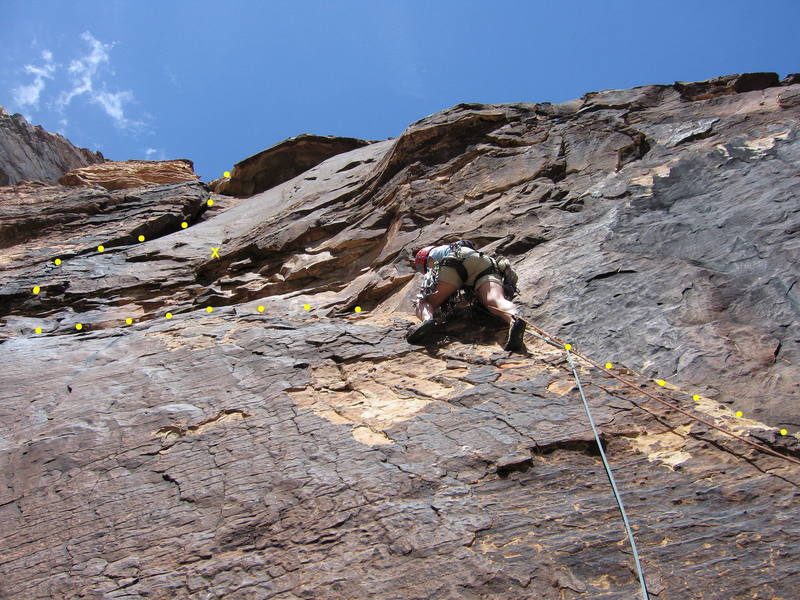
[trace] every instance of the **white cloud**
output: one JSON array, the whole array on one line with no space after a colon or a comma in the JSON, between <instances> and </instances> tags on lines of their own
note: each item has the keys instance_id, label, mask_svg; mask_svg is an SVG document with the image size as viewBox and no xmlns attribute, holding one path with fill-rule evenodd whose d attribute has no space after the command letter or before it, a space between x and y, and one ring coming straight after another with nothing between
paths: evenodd
<instances>
[{"instance_id":1,"label":"white cloud","mask_svg":"<svg viewBox=\"0 0 800 600\"><path fill-rule=\"evenodd\" d=\"M166 152L162 149L148 148L144 151L146 160L157 160L161 161L166 160Z\"/></svg>"},{"instance_id":2,"label":"white cloud","mask_svg":"<svg viewBox=\"0 0 800 600\"><path fill-rule=\"evenodd\" d=\"M126 123L129 121L125 118L123 104L133 99L132 93L128 91L115 93L101 92L97 92L92 96L92 101L102 107L108 115L118 123Z\"/></svg>"},{"instance_id":3,"label":"white cloud","mask_svg":"<svg viewBox=\"0 0 800 600\"><path fill-rule=\"evenodd\" d=\"M91 45L91 50L89 54L79 59L72 61L68 70L71 76L73 88L62 93L58 100L58 104L61 108L68 106L74 97L85 94L92 94L94 87L93 80L100 64L110 62L109 53L114 44L104 44L95 39L89 32L84 32L80 37Z\"/></svg>"},{"instance_id":4,"label":"white cloud","mask_svg":"<svg viewBox=\"0 0 800 600\"><path fill-rule=\"evenodd\" d=\"M52 80L57 67L52 61L53 57L52 53L45 49L42 53L42 58L44 62L43 66L25 65L24 68L25 72L34 76L34 80L31 84L18 86L12 90L14 101L18 107L23 107L28 106L38 111L40 97L45 88L47 78Z\"/></svg>"},{"instance_id":5,"label":"white cloud","mask_svg":"<svg viewBox=\"0 0 800 600\"><path fill-rule=\"evenodd\" d=\"M100 106L119 128L131 130L142 129L144 123L130 119L125 115L125 105L134 101L134 94L130 91L108 92L99 74L99 70L102 65L110 65L110 52L115 43L106 44L94 38L88 30L81 35L81 39L88 43L90 47L89 53L82 57L71 62L68 70L71 80L72 87L68 90L61 93L56 102L58 108L62 112L72 101L76 97L85 95L91 103Z\"/></svg>"},{"instance_id":6,"label":"white cloud","mask_svg":"<svg viewBox=\"0 0 800 600\"><path fill-rule=\"evenodd\" d=\"M66 64L57 62L53 52L47 49L41 50L39 59L23 65L20 70L26 75L16 86L11 86L12 102L9 106L12 111L25 113L26 119L31 122L31 114L35 115L41 104L54 111L60 120L58 132L66 137L68 124L81 122L81 118L91 118L91 107L96 107L109 117L118 129L134 133L154 133L148 126L156 120L138 104L132 91L123 89L113 83L114 72L111 63L111 51L116 46L114 42L105 43L95 38L91 32L87 31L80 35L79 47L73 56L78 56ZM67 112L75 99L82 99L86 104L81 105L81 116Z\"/></svg>"}]
</instances>

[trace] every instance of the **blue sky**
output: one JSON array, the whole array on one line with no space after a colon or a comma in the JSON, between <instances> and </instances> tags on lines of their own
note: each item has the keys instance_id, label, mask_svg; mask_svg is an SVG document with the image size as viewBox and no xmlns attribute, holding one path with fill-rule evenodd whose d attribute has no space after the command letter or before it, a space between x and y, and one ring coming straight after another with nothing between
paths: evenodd
<instances>
[{"instance_id":1,"label":"blue sky","mask_svg":"<svg viewBox=\"0 0 800 600\"><path fill-rule=\"evenodd\" d=\"M772 70L782 77L800 70L796 25L800 22L800 0L658 0L491 1L451 0L295 0L291 1L119 0L1 0L0 105L113 160L190 158L204 181L210 181L241 160L288 137L304 133L378 139L398 136L409 123L461 102L562 102L593 91L649 84L700 80L731 73Z\"/></svg>"}]
</instances>

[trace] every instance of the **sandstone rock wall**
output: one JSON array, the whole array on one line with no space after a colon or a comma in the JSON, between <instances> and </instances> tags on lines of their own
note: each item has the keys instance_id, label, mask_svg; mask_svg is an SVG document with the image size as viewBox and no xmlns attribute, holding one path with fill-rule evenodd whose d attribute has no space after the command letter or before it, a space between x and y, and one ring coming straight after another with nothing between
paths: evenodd
<instances>
[{"instance_id":1,"label":"sandstone rock wall","mask_svg":"<svg viewBox=\"0 0 800 600\"><path fill-rule=\"evenodd\" d=\"M151 185L198 181L200 176L194 174L192 161L185 159L154 161L137 160L123 161L110 161L103 164L90 166L72 170L59 178L58 183L65 186L83 186L98 185L108 190L117 190L133 188Z\"/></svg>"},{"instance_id":2,"label":"sandstone rock wall","mask_svg":"<svg viewBox=\"0 0 800 600\"><path fill-rule=\"evenodd\" d=\"M53 184L69 170L93 164L101 163L105 160L101 153L75 147L60 135L49 133L39 126L32 126L19 114L11 115L0 106L0 186L13 185L27 179Z\"/></svg>"},{"instance_id":3,"label":"sandstone rock wall","mask_svg":"<svg viewBox=\"0 0 800 600\"><path fill-rule=\"evenodd\" d=\"M528 337L526 355L501 352L505 327L480 315L455 322L435 334L424 349L404 341L417 281L408 259L422 245L468 237L487 251L508 255L521 275L521 306L525 316L672 403L788 455L800 456L797 411L798 340L797 259L800 84L749 74L696 83L598 92L564 104L460 105L414 123L399 137L333 156L297 176L222 210L206 187L196 182L111 191L26 184L0 190L0 316L0 598L340 599L344 598L629 599L639 594L630 549L563 352ZM598 370L582 364L581 375L634 528L650 592L661 600L793 599L800 560L800 472L795 464L758 451L624 387Z\"/></svg>"},{"instance_id":4,"label":"sandstone rock wall","mask_svg":"<svg viewBox=\"0 0 800 600\"><path fill-rule=\"evenodd\" d=\"M322 136L303 134L283 141L236 164L230 177L214 180L210 185L217 193L236 196L249 196L264 191L295 177L331 157L366 145L371 142L358 139L332 136Z\"/></svg>"}]
</instances>

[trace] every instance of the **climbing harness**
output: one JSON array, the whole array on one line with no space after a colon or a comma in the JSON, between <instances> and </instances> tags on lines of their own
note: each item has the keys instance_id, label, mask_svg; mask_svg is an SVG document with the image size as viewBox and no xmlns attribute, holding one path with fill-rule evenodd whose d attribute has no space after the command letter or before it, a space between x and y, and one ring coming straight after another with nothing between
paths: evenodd
<instances>
[{"instance_id":1,"label":"climbing harness","mask_svg":"<svg viewBox=\"0 0 800 600\"><path fill-rule=\"evenodd\" d=\"M518 278L507 258L496 259L476 250L473 244L466 240L450 243L447 255L437 261L428 270L427 261L431 252L435 246L428 246L417 252L415 259L415 268L420 272L425 273L420 292L414 301L415 306L422 300L436 291L440 269L445 266L455 269L462 282L461 287L449 297L436 310L434 314L435 321L440 324L446 323L461 309L468 309L474 314L478 313L483 308L478 299L473 286L467 286L466 281L470 278L463 264L461 248L467 248L485 257L491 261L491 265L476 275L473 281L478 281L484 276L495 273L501 276L503 280L504 295L509 301L520 293L516 285Z\"/></svg>"},{"instance_id":2,"label":"climbing harness","mask_svg":"<svg viewBox=\"0 0 800 600\"><path fill-rule=\"evenodd\" d=\"M566 349L566 355L574 377L590 424L609 480L622 517L633 553L638 576L640 582L643 600L648 600L649 597L633 533L626 514L623 503L610 467L608 462L586 398L578 372L569 349Z\"/></svg>"}]
</instances>

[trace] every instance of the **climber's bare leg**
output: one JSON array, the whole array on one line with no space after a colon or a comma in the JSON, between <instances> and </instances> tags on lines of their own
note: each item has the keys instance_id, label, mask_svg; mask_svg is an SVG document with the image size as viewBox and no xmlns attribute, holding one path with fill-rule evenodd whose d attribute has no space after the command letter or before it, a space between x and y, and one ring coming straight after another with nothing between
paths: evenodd
<instances>
[{"instance_id":1,"label":"climber's bare leg","mask_svg":"<svg viewBox=\"0 0 800 600\"><path fill-rule=\"evenodd\" d=\"M491 281L487 281L480 286L476 291L479 301L489 310L503 319L507 324L511 324L513 317L517 311L516 306L510 301L505 298L503 286L497 282Z\"/></svg>"},{"instance_id":2,"label":"climber's bare leg","mask_svg":"<svg viewBox=\"0 0 800 600\"><path fill-rule=\"evenodd\" d=\"M447 298L457 291L459 287L440 280L434 293L427 296L418 303L416 313L418 318L422 321L432 319L435 311L439 306L447 300Z\"/></svg>"}]
</instances>

